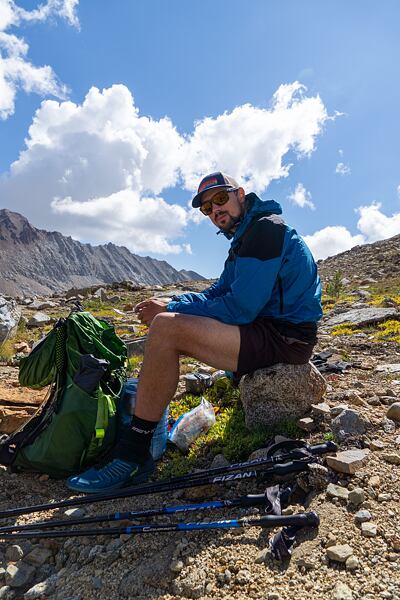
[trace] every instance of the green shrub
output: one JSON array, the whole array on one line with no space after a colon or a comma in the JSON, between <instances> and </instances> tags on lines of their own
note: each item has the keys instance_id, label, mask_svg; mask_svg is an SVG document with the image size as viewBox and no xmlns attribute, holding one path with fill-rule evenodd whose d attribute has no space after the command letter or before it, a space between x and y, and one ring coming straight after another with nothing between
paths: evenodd
<instances>
[{"instance_id":1,"label":"green shrub","mask_svg":"<svg viewBox=\"0 0 400 600\"><path fill-rule=\"evenodd\" d=\"M326 293L330 298L338 299L343 292L344 288L343 279L343 275L341 271L336 271L334 275L332 280L326 285Z\"/></svg>"}]
</instances>

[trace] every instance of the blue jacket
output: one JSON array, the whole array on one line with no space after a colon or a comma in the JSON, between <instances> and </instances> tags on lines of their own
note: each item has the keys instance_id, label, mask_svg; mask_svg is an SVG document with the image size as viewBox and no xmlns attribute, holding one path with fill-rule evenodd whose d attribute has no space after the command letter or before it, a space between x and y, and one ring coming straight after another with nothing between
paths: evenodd
<instances>
[{"instance_id":1,"label":"blue jacket","mask_svg":"<svg viewBox=\"0 0 400 600\"><path fill-rule=\"evenodd\" d=\"M214 284L200 293L190 293L175 297L167 306L168 311L214 318L228 324L247 324L262 316L282 324L314 324L323 316L320 301L321 287L316 265L309 249L301 237L278 216L283 212L280 205L274 201L261 201L254 193L246 195L247 210L234 235L225 234L228 239L232 239L230 250L222 274Z\"/></svg>"}]
</instances>

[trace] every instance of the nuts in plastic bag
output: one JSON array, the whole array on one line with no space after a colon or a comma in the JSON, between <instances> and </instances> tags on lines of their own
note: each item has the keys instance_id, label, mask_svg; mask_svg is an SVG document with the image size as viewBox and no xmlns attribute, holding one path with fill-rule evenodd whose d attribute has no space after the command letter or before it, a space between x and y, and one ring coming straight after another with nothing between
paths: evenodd
<instances>
[{"instance_id":1,"label":"nuts in plastic bag","mask_svg":"<svg viewBox=\"0 0 400 600\"><path fill-rule=\"evenodd\" d=\"M206 398L202 397L199 405L193 409L179 417L169 433L169 440L177 446L182 451L186 453L190 446L200 435L205 433L215 424L216 420L213 406Z\"/></svg>"}]
</instances>

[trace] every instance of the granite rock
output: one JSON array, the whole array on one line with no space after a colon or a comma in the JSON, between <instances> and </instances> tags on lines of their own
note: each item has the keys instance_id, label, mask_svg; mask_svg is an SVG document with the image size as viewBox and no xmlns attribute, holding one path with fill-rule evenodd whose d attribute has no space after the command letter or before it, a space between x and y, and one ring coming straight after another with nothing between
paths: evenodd
<instances>
[{"instance_id":1,"label":"granite rock","mask_svg":"<svg viewBox=\"0 0 400 600\"><path fill-rule=\"evenodd\" d=\"M245 412L246 426L251 429L260 426L268 426L275 425L288 418L301 418L310 408L312 404L319 404L326 390L326 381L312 363L302 365L277 364L244 376L240 382L241 397Z\"/></svg>"}]
</instances>

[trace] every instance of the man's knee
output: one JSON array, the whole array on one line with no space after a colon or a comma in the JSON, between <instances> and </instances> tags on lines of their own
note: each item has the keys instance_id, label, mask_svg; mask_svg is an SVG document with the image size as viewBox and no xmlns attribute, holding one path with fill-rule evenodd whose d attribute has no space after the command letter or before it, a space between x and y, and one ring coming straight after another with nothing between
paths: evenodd
<instances>
[{"instance_id":1,"label":"man's knee","mask_svg":"<svg viewBox=\"0 0 400 600\"><path fill-rule=\"evenodd\" d=\"M170 342L174 340L177 341L191 337L195 326L194 320L199 318L191 315L180 315L179 313L167 312L156 314L151 324L149 332L149 338L155 338Z\"/></svg>"}]
</instances>

